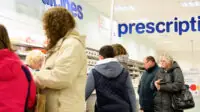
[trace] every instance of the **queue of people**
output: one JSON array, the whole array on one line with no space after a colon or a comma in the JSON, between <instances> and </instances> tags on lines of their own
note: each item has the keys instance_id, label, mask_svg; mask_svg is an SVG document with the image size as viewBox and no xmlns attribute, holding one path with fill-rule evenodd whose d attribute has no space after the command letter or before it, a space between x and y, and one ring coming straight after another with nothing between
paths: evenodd
<instances>
[{"instance_id":1,"label":"queue of people","mask_svg":"<svg viewBox=\"0 0 200 112\"><path fill-rule=\"evenodd\" d=\"M1 71L0 80L0 112L23 112L34 111L38 104L37 100L36 93L43 94L46 98L44 103L45 109L43 112L84 112L85 108L85 103L94 90L96 91L97 100L95 106L95 112L136 112L137 109L136 104L136 98L135 91L132 84L132 80L129 74L127 63L128 63L128 54L125 48L121 44L107 45L103 46L99 51L99 60L96 66L91 70L87 77L87 57L85 51L85 37L80 35L75 29L76 25L75 19L67 9L60 7L55 7L46 11L43 17L43 26L48 40L47 53L46 57L41 51L34 50L26 57L26 64L22 63L19 58L12 49L8 34L6 28L2 25L0 25L0 73ZM171 94L180 90L184 84L184 78L181 70L176 61L174 61L172 57L168 55L162 55L160 60L161 66L159 67L154 58L155 57L149 56L144 59L144 65L145 71L142 76L138 89L140 107L140 111L145 112L180 112L173 109L171 105ZM174 74L174 81L170 82L170 74Z\"/></svg>"}]
</instances>

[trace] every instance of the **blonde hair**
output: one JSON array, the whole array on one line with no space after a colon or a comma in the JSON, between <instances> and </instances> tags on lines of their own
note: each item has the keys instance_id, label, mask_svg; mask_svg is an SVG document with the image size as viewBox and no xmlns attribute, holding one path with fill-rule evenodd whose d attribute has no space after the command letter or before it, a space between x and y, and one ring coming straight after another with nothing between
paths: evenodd
<instances>
[{"instance_id":1,"label":"blonde hair","mask_svg":"<svg viewBox=\"0 0 200 112\"><path fill-rule=\"evenodd\" d=\"M45 58L44 52L43 54L40 50L33 50L31 51L30 51L26 57L26 60L25 61L27 65L31 66L37 63L43 63L43 62Z\"/></svg>"},{"instance_id":2,"label":"blonde hair","mask_svg":"<svg viewBox=\"0 0 200 112\"><path fill-rule=\"evenodd\" d=\"M167 60L168 61L172 63L174 62L172 61L174 61L172 56L166 53L163 53L160 57L160 58L165 57Z\"/></svg>"}]
</instances>

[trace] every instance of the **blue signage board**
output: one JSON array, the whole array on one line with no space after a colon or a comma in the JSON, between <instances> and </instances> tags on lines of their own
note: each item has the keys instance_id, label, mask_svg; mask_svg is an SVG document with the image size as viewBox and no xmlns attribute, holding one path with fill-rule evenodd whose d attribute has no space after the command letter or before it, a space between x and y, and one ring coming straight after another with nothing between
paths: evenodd
<instances>
[{"instance_id":1,"label":"blue signage board","mask_svg":"<svg viewBox=\"0 0 200 112\"><path fill-rule=\"evenodd\" d=\"M191 17L190 20L180 20L176 17L171 21L164 21L156 23L152 22L142 23L143 22L137 23L127 23L129 24L124 23L118 24L118 36L120 37L126 34L132 34L134 30L137 34L145 34L143 33L152 34L156 32L159 33L166 33L175 32L179 35L181 35L186 32L192 31L193 32L200 32L200 16L196 16L198 17Z\"/></svg>"},{"instance_id":2,"label":"blue signage board","mask_svg":"<svg viewBox=\"0 0 200 112\"><path fill-rule=\"evenodd\" d=\"M60 4L59 5L56 1L58 0L42 0L43 4L53 7L57 6L61 6L66 8L67 9L72 13L74 17L78 17L78 19L83 20L83 9L81 5L76 4L76 3L69 0L60 0Z\"/></svg>"}]
</instances>

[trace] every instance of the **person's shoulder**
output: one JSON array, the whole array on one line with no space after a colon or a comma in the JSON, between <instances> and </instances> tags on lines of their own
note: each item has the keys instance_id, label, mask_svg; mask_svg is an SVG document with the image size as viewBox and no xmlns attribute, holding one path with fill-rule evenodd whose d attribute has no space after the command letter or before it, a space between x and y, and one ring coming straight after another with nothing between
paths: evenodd
<instances>
[{"instance_id":1,"label":"person's shoulder","mask_svg":"<svg viewBox=\"0 0 200 112\"><path fill-rule=\"evenodd\" d=\"M64 45L78 46L85 46L85 36L80 35L76 30L73 30L73 31L68 34L70 35L65 35L64 39L65 38L63 45L66 46Z\"/></svg>"},{"instance_id":2,"label":"person's shoulder","mask_svg":"<svg viewBox=\"0 0 200 112\"><path fill-rule=\"evenodd\" d=\"M160 67L158 65L155 70L156 72L160 72L164 70Z\"/></svg>"},{"instance_id":3,"label":"person's shoulder","mask_svg":"<svg viewBox=\"0 0 200 112\"><path fill-rule=\"evenodd\" d=\"M69 37L65 39L62 45L64 47L66 47L70 45L71 46L76 46L80 45L80 43L77 39L70 37Z\"/></svg>"},{"instance_id":4,"label":"person's shoulder","mask_svg":"<svg viewBox=\"0 0 200 112\"><path fill-rule=\"evenodd\" d=\"M178 67L174 69L173 72L174 73L182 73L182 71L180 67Z\"/></svg>"}]
</instances>

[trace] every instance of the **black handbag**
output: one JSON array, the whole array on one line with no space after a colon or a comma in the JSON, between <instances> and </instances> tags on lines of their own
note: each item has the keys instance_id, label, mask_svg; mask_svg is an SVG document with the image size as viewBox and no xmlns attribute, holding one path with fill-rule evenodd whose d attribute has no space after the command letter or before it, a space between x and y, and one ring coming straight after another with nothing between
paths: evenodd
<instances>
[{"instance_id":1,"label":"black handbag","mask_svg":"<svg viewBox=\"0 0 200 112\"><path fill-rule=\"evenodd\" d=\"M195 103L193 99L193 97L190 91L189 92L189 87L188 85L184 85L183 89L179 92L177 93L172 94L172 106L174 110L182 110L189 109L195 107Z\"/></svg>"},{"instance_id":2,"label":"black handbag","mask_svg":"<svg viewBox=\"0 0 200 112\"><path fill-rule=\"evenodd\" d=\"M181 110L190 109L194 107L195 107L195 103L193 99L192 93L189 91L189 87L188 85L184 85L182 89L178 92L172 94L172 108L175 110ZM172 82L174 82L174 76L172 72Z\"/></svg>"}]
</instances>

